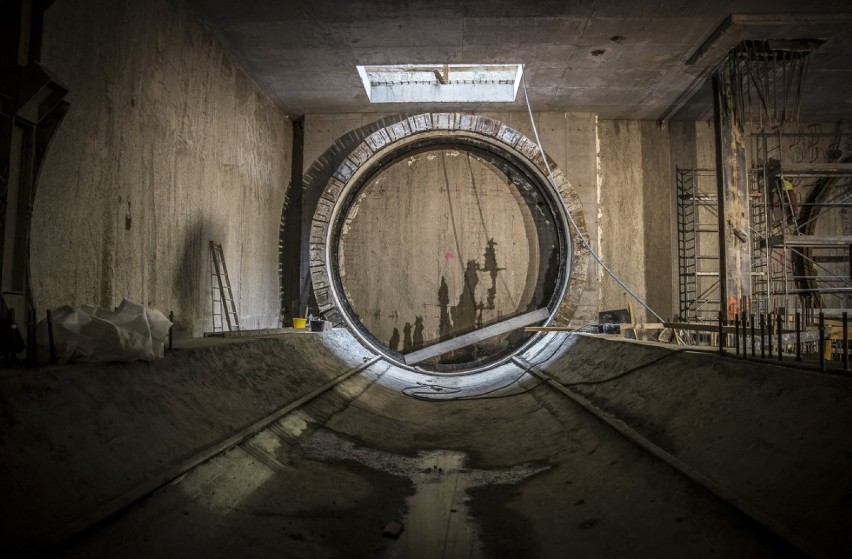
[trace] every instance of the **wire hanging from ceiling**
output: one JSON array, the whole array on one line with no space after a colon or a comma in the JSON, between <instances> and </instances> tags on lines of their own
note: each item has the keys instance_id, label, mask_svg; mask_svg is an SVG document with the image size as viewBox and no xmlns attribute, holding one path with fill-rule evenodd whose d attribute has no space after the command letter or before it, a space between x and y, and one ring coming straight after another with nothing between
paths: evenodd
<instances>
[{"instance_id":1,"label":"wire hanging from ceiling","mask_svg":"<svg viewBox=\"0 0 852 559\"><path fill-rule=\"evenodd\" d=\"M803 84L809 60L809 50L805 48L773 48L768 41L742 41L722 63L718 73L725 86L732 92L733 112L741 125L751 124L761 130L782 129L787 125L798 122Z\"/></svg>"},{"instance_id":2,"label":"wire hanging from ceiling","mask_svg":"<svg viewBox=\"0 0 852 559\"><path fill-rule=\"evenodd\" d=\"M594 249L579 227L569 209L566 206L565 210L570 223L576 235L584 246L607 274L631 296L635 300L661 322L666 321L608 267L603 260ZM549 164L541 143L530 102L527 89L526 76L525 71L522 78L522 84L527 108L536 142L547 170L549 179L553 185L557 183L554 179L552 170Z\"/></svg>"}]
</instances>

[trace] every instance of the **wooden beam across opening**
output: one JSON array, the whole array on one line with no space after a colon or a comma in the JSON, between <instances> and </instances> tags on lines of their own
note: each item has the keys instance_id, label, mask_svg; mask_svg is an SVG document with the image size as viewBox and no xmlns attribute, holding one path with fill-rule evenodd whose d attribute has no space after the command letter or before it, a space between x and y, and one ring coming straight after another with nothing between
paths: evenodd
<instances>
[{"instance_id":1,"label":"wooden beam across opening","mask_svg":"<svg viewBox=\"0 0 852 559\"><path fill-rule=\"evenodd\" d=\"M488 326L438 343L412 352L403 356L406 364L412 365L440 355L472 345L489 338L520 328L546 320L550 314L548 308L541 308L534 311L515 316Z\"/></svg>"}]
</instances>

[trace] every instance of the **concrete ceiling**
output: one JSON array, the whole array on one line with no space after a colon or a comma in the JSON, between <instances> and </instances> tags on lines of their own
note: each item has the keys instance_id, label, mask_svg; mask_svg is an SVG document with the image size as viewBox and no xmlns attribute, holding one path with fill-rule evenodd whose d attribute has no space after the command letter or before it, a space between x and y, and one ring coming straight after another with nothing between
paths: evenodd
<instances>
[{"instance_id":1,"label":"concrete ceiling","mask_svg":"<svg viewBox=\"0 0 852 559\"><path fill-rule=\"evenodd\" d=\"M705 77L731 46L741 39L818 38L827 40L812 56L802 102L801 120L830 121L852 114L852 5L846 0L823 1L633 0L401 0L242 0L190 0L197 12L262 89L288 114L459 110L459 105L370 105L354 65L359 64L449 63L523 63L533 110L593 112L606 119L708 118L711 101ZM463 105L466 110L525 110L522 91L514 103ZM704 44L707 50L694 64L686 63ZM733 14L760 14L739 20L725 22Z\"/></svg>"}]
</instances>

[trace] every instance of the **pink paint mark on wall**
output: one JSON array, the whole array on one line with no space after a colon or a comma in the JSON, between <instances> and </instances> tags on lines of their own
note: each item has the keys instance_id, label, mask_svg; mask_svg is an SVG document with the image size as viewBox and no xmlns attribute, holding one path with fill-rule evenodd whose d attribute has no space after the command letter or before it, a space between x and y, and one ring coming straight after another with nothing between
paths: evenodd
<instances>
[{"instance_id":1,"label":"pink paint mark on wall","mask_svg":"<svg viewBox=\"0 0 852 559\"><path fill-rule=\"evenodd\" d=\"M452 250L446 250L443 254L443 258L448 262L456 257Z\"/></svg>"}]
</instances>

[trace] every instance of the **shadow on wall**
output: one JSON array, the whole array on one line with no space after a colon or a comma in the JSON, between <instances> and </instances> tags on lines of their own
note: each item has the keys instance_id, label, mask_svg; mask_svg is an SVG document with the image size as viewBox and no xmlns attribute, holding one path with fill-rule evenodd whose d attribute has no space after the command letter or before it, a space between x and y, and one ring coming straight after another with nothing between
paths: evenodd
<instances>
[{"instance_id":1,"label":"shadow on wall","mask_svg":"<svg viewBox=\"0 0 852 559\"><path fill-rule=\"evenodd\" d=\"M327 183L342 161L368 136L374 132L406 118L412 115L405 113L385 117L340 136L308 169L302 177L302 194L300 223L294 223L293 214L287 219L287 209L294 195L289 188L286 194L279 233L279 255L282 315L293 316L306 316L307 312L318 313L309 271L309 262L308 243L310 236L311 222L320 197ZM284 248L294 237L301 237L300 261L296 262L290 260ZM289 278L290 274L299 274L298 289Z\"/></svg>"},{"instance_id":2,"label":"shadow on wall","mask_svg":"<svg viewBox=\"0 0 852 559\"><path fill-rule=\"evenodd\" d=\"M224 225L212 222L204 217L196 217L193 222L187 229L182 242L177 250L180 254L176 273L173 279L173 291L176 295L174 334L176 338L197 337L212 329L212 278L209 243L212 240L222 243L225 250L226 229ZM231 284L237 294L240 288L231 276Z\"/></svg>"}]
</instances>

